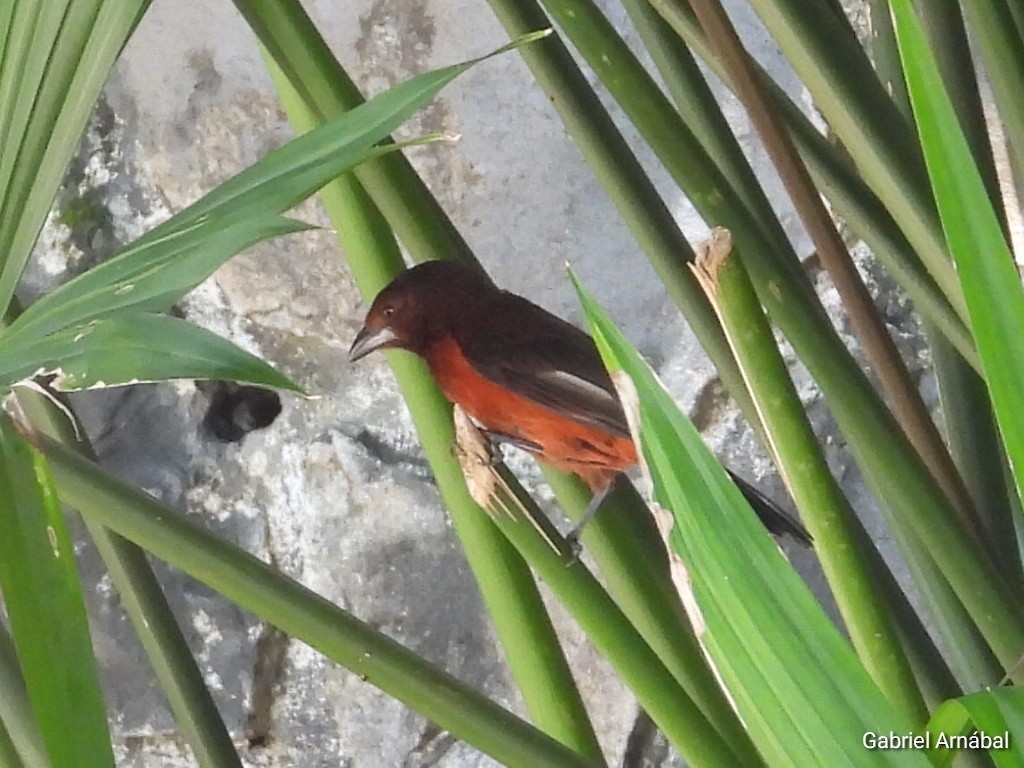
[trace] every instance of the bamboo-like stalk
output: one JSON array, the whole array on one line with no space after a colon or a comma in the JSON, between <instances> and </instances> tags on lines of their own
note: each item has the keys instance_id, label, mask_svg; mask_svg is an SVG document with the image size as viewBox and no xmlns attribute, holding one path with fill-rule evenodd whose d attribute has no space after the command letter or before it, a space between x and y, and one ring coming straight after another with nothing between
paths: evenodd
<instances>
[{"instance_id":1,"label":"bamboo-like stalk","mask_svg":"<svg viewBox=\"0 0 1024 768\"><path fill-rule=\"evenodd\" d=\"M51 768L37 723L34 717L12 639L5 627L0 626L0 715L0 720L23 762L26 768Z\"/></svg>"},{"instance_id":2,"label":"bamboo-like stalk","mask_svg":"<svg viewBox=\"0 0 1024 768\"><path fill-rule=\"evenodd\" d=\"M836 211L870 247L896 281L904 288L918 309L941 329L957 350L975 369L980 370L980 363L969 331L964 324L966 308L954 309L929 274L890 214L841 152L816 129L801 110L759 66L755 66L760 85L783 117L818 187L831 202ZM721 64L715 57L686 0L647 0L675 31L728 86L733 87ZM951 265L947 264L943 268L950 273L949 279L954 279ZM680 110L685 117L692 110Z\"/></svg>"},{"instance_id":3,"label":"bamboo-like stalk","mask_svg":"<svg viewBox=\"0 0 1024 768\"><path fill-rule=\"evenodd\" d=\"M885 602L877 568L880 558L866 551L873 546L841 490L832 477L770 329L741 261L731 253L731 239L726 231L717 229L693 268L717 311L762 419L774 459L817 545L816 550L857 653L878 686L914 723L923 724L929 713L910 663L899 637L898 623L914 616L896 616Z\"/></svg>"},{"instance_id":4,"label":"bamboo-like stalk","mask_svg":"<svg viewBox=\"0 0 1024 768\"><path fill-rule=\"evenodd\" d=\"M352 109L365 101L359 89L338 62L298 0L280 0L270 3L253 0L234 0L235 5L273 59L296 88L305 104L321 119ZM417 261L449 258L475 264L475 258L466 242L419 176L401 153L391 152L358 166L354 172L401 241Z\"/></svg>"},{"instance_id":5,"label":"bamboo-like stalk","mask_svg":"<svg viewBox=\"0 0 1024 768\"><path fill-rule=\"evenodd\" d=\"M680 689L676 680L626 616L572 552L562 537L524 494L518 493L509 482L511 476L506 469L494 466L488 445L465 413L457 408L455 419L456 436L462 467L477 502L486 507L494 520L522 555L553 590L579 623L595 646L612 664L646 711L690 765L717 768L721 766L755 766L762 762L752 747L744 754L739 748L742 744L729 743L704 715L693 700ZM541 536L533 535L539 528Z\"/></svg>"},{"instance_id":6,"label":"bamboo-like stalk","mask_svg":"<svg viewBox=\"0 0 1024 768\"><path fill-rule=\"evenodd\" d=\"M764 144L817 250L818 255L837 289L855 332L880 383L895 417L945 493L969 523L977 523L978 514L922 398L846 248L779 115L759 84L753 62L736 33L728 16L718 0L689 0Z\"/></svg>"},{"instance_id":7,"label":"bamboo-like stalk","mask_svg":"<svg viewBox=\"0 0 1024 768\"><path fill-rule=\"evenodd\" d=\"M801 0L749 0L815 99L815 103L852 157L861 173L895 219L943 292L962 317L966 317L963 293L949 262L948 250L929 186L921 152L910 126L892 103L872 69L865 53L844 19L840 19L828 8Z\"/></svg>"},{"instance_id":8,"label":"bamboo-like stalk","mask_svg":"<svg viewBox=\"0 0 1024 768\"><path fill-rule=\"evenodd\" d=\"M388 355L444 499L512 670L533 719L540 728L598 764L603 761L599 745L553 627L530 571L467 493L451 451L450 408L424 368L399 352ZM394 236L383 216L354 177L346 174L330 183L321 194L355 278L365 298L370 299L405 268ZM269 55L266 59L282 102L297 133L308 131L322 121L304 101Z\"/></svg>"}]
</instances>

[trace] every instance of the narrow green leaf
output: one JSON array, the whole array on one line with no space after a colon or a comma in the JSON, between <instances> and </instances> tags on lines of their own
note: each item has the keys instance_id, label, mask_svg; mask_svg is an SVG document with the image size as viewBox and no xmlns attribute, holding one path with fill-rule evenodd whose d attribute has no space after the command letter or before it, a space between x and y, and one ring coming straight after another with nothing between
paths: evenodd
<instances>
[{"instance_id":1,"label":"narrow green leaf","mask_svg":"<svg viewBox=\"0 0 1024 768\"><path fill-rule=\"evenodd\" d=\"M169 233L192 225L204 217L216 218L226 221L235 216L283 212L314 192L331 179L368 156L367 152L431 100L446 85L477 63L546 36L548 31L523 36L482 57L415 76L395 86L337 118L296 138L265 156L261 161L232 178L144 236L143 240L162 238Z\"/></svg>"},{"instance_id":2,"label":"narrow green leaf","mask_svg":"<svg viewBox=\"0 0 1024 768\"><path fill-rule=\"evenodd\" d=\"M888 601L886 585L895 582L852 508L832 476L763 311L741 261L733 254L727 232L716 230L705 253L700 255L693 269L717 311L757 406L773 457L814 540L816 552L858 656L879 688L913 722L925 722L929 713L914 676L910 660L900 641L900 634L927 639L927 634L906 600ZM934 673L939 679L948 679L949 672L942 668Z\"/></svg>"},{"instance_id":3,"label":"narrow green leaf","mask_svg":"<svg viewBox=\"0 0 1024 768\"><path fill-rule=\"evenodd\" d=\"M1024 688L1015 687L985 691L945 702L934 714L927 726L929 747L926 751L935 768L948 768L964 747L987 750L997 768L1024 768ZM982 742L982 735L1000 739L999 748L992 742Z\"/></svg>"},{"instance_id":4,"label":"narrow green leaf","mask_svg":"<svg viewBox=\"0 0 1024 768\"><path fill-rule=\"evenodd\" d=\"M44 373L57 374L54 385L63 391L175 379L224 379L263 385L299 392L300 388L265 362L211 332L180 319L161 315L126 313L115 317L94 320L86 324L62 330L41 339L28 339L0 350L0 388L6 389L19 382Z\"/></svg>"},{"instance_id":5,"label":"narrow green leaf","mask_svg":"<svg viewBox=\"0 0 1024 768\"><path fill-rule=\"evenodd\" d=\"M692 768L726 768L730 766L753 768L760 763L755 752L743 756L701 711L698 703L684 691L626 615L585 566L574 556L565 540L524 492L517 493L508 485L513 476L505 467L489 468L479 462L484 458L463 435L459 445L460 450L470 449L470 458L464 463L474 475L474 484L477 489L493 484L488 494L488 512L530 565L544 580L585 632L596 649L610 662L653 721ZM468 422L467 414L461 413L461 421ZM534 535L538 529L544 531L543 536ZM466 428L456 427L457 435Z\"/></svg>"},{"instance_id":6,"label":"narrow green leaf","mask_svg":"<svg viewBox=\"0 0 1024 768\"><path fill-rule=\"evenodd\" d=\"M159 312L166 311L185 294L197 286L233 255L256 243L269 238L308 230L309 225L273 214L263 215L224 226L222 221L205 219L192 226L171 232L164 238L135 243L113 258L91 269L42 297L26 310L0 337L4 344L14 344L27 338L40 338L56 331L123 310Z\"/></svg>"},{"instance_id":7,"label":"narrow green leaf","mask_svg":"<svg viewBox=\"0 0 1024 768\"><path fill-rule=\"evenodd\" d=\"M17 750L27 768L51 768L37 722L31 710L31 706L14 645L6 628L0 628L0 692L0 718Z\"/></svg>"},{"instance_id":8,"label":"narrow green leaf","mask_svg":"<svg viewBox=\"0 0 1024 768\"><path fill-rule=\"evenodd\" d=\"M24 764L21 759L11 738L1 719L0 722L0 768L24 768Z\"/></svg>"},{"instance_id":9,"label":"narrow green leaf","mask_svg":"<svg viewBox=\"0 0 1024 768\"><path fill-rule=\"evenodd\" d=\"M14 2L14 15L3 60L0 60L0 109L11 108L11 113L0 112L0 245L0 310L6 309L68 165L114 60L149 4L149 0L41 0L37 2Z\"/></svg>"},{"instance_id":10,"label":"narrow green leaf","mask_svg":"<svg viewBox=\"0 0 1024 768\"><path fill-rule=\"evenodd\" d=\"M1020 407L1020 393L1024 391L1024 294L1017 268L1001 227L941 79L938 67L909 0L891 0L894 25L921 142L948 245L955 259L997 421L1017 483L1018 495L1024 492L1024 414Z\"/></svg>"},{"instance_id":11,"label":"narrow green leaf","mask_svg":"<svg viewBox=\"0 0 1024 768\"><path fill-rule=\"evenodd\" d=\"M533 722L542 730L600 765L604 765L600 747L551 621L528 565L509 550L509 545L468 494L452 455L451 409L422 365L397 352L389 356L443 499L450 512L453 528L465 545L466 556L515 680ZM331 218L353 276L367 301L405 269L400 248L391 229L354 174L345 174L329 182L319 193L326 211ZM304 132L323 122L268 54L265 58L282 104L296 132ZM430 215L422 209L408 211L410 219Z\"/></svg>"},{"instance_id":12,"label":"narrow green leaf","mask_svg":"<svg viewBox=\"0 0 1024 768\"><path fill-rule=\"evenodd\" d=\"M862 741L865 732L903 731L909 724L878 690L848 645L766 532L693 427L619 331L577 281L576 286L596 340L609 369L627 374L633 385L638 403L640 445L652 476L657 503L673 512L675 523L669 538L674 554L673 568L695 629L767 763L773 766L924 766L928 763L919 751L865 751Z\"/></svg>"},{"instance_id":13,"label":"narrow green leaf","mask_svg":"<svg viewBox=\"0 0 1024 768\"><path fill-rule=\"evenodd\" d=\"M0 416L0 542L0 578L13 637L31 701L51 762L62 768L97 768L114 765L105 709L72 545L46 460L22 439L11 420L5 415Z\"/></svg>"}]
</instances>

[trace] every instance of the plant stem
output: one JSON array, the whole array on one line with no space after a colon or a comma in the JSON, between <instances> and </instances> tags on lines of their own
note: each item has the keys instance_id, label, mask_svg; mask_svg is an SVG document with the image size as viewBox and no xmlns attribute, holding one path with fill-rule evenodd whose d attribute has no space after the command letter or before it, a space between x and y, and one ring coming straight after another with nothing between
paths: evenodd
<instances>
[{"instance_id":1,"label":"plant stem","mask_svg":"<svg viewBox=\"0 0 1024 768\"><path fill-rule=\"evenodd\" d=\"M140 641L173 714L199 765L205 768L228 768L241 765L240 759L188 645L144 552L130 542L86 518L84 523L105 565L135 632ZM85 437L78 434L67 414L39 392L25 388L17 392L18 402L34 428L92 461L97 460L92 447ZM20 311L20 305L15 301L1 325L5 328Z\"/></svg>"},{"instance_id":2,"label":"plant stem","mask_svg":"<svg viewBox=\"0 0 1024 768\"><path fill-rule=\"evenodd\" d=\"M235 5L269 54L298 92L304 104L321 120L338 115L363 103L364 99L358 88L338 62L298 0L278 0L269 3L256 0L234 0ZM403 154L393 151L359 166L353 172L402 242L418 261L449 258L475 264L475 258L465 240Z\"/></svg>"},{"instance_id":3,"label":"plant stem","mask_svg":"<svg viewBox=\"0 0 1024 768\"><path fill-rule=\"evenodd\" d=\"M899 112L873 72L866 55L845 19L837 18L833 10L802 0L749 0L751 4L814 97L815 103L852 157L861 173L892 215L937 283L961 316L967 317L963 293L949 259L949 252L931 193L922 155L910 125Z\"/></svg>"},{"instance_id":4,"label":"plant stem","mask_svg":"<svg viewBox=\"0 0 1024 768\"><path fill-rule=\"evenodd\" d=\"M907 292L917 308L943 331L959 352L975 369L980 370L980 364L972 337L963 320L966 316L966 307L954 308L925 268L903 233L881 202L838 149L812 125L804 113L779 87L759 65L755 65L760 87L768 94L783 117L818 187L831 202L837 212L870 247L892 276ZM714 55L692 11L685 0L648 0L672 28L728 86L732 85L722 65ZM679 110L685 117L697 106ZM942 268L950 272L949 279L955 279L951 265Z\"/></svg>"},{"instance_id":5,"label":"plant stem","mask_svg":"<svg viewBox=\"0 0 1024 768\"><path fill-rule=\"evenodd\" d=\"M623 476L609 492L596 515L584 528L581 539L598 565L610 592L629 620L684 690L697 704L703 714L746 766L760 765L762 761L744 726L738 719L707 662L671 579L663 542L647 506L634 487ZM542 464L543 474L571 519L578 521L590 501L591 494L579 479Z\"/></svg>"},{"instance_id":6,"label":"plant stem","mask_svg":"<svg viewBox=\"0 0 1024 768\"><path fill-rule=\"evenodd\" d=\"M928 721L928 710L899 637L898 623L916 619L913 614L898 616L890 610L877 568L882 559L867 552L873 546L845 497L832 477L753 288L740 260L731 254L731 242L725 230L715 230L705 254L700 255L694 269L717 310L761 416L775 462L815 541L820 561L857 653L879 688L917 725Z\"/></svg>"},{"instance_id":7,"label":"plant stem","mask_svg":"<svg viewBox=\"0 0 1024 768\"><path fill-rule=\"evenodd\" d=\"M895 417L943 490L966 519L976 521L977 515L972 502L923 400L841 238L790 138L781 118L760 86L750 57L718 0L689 0L763 142L817 250L818 255L837 288L856 334L880 383Z\"/></svg>"},{"instance_id":8,"label":"plant stem","mask_svg":"<svg viewBox=\"0 0 1024 768\"><path fill-rule=\"evenodd\" d=\"M50 764L38 725L33 713L13 642L6 628L0 625L0 713L0 721L24 762L26 768L50 768Z\"/></svg>"},{"instance_id":9,"label":"plant stem","mask_svg":"<svg viewBox=\"0 0 1024 768\"><path fill-rule=\"evenodd\" d=\"M744 755L718 731L640 635L638 629L572 552L563 538L525 493L514 490L510 482L512 476L506 468L494 464L486 443L465 412L456 411L456 433L463 470L478 502L485 505L492 518L523 556L552 589L582 627L596 647L612 664L648 714L692 766L757 766L761 761L752 745Z\"/></svg>"},{"instance_id":10,"label":"plant stem","mask_svg":"<svg viewBox=\"0 0 1024 768\"><path fill-rule=\"evenodd\" d=\"M453 522L500 639L513 674L535 723L548 733L598 764L603 762L600 747L555 632L530 571L468 495L462 477L451 470L456 466L451 453L450 409L423 368L399 354L391 354L390 359ZM353 175L340 176L320 192L359 287L368 300L405 268L396 240L382 214ZM268 54L266 60L283 104L296 131L302 133L323 122ZM304 82L303 72L295 71L299 83ZM438 433L436 428L447 419L448 425Z\"/></svg>"}]
</instances>

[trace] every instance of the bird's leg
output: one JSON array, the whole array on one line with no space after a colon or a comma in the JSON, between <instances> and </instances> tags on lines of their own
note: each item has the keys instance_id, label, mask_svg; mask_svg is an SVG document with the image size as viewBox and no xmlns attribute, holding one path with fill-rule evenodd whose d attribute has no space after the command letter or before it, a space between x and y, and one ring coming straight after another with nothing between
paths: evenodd
<instances>
[{"instance_id":1,"label":"bird's leg","mask_svg":"<svg viewBox=\"0 0 1024 768\"><path fill-rule=\"evenodd\" d=\"M581 550L581 545L579 539L585 526L594 517L620 476L616 475L601 487L595 490L587 506L578 521L565 537L566 542L574 556L573 560L578 559Z\"/></svg>"}]
</instances>

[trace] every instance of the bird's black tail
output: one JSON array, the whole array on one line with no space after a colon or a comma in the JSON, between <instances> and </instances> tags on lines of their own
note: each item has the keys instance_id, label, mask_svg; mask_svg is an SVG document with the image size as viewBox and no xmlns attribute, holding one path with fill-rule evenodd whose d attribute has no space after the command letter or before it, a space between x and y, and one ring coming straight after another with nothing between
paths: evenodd
<instances>
[{"instance_id":1,"label":"bird's black tail","mask_svg":"<svg viewBox=\"0 0 1024 768\"><path fill-rule=\"evenodd\" d=\"M812 542L812 538L800 522L751 484L745 480L729 470L729 474L768 531L775 535L788 534L808 547Z\"/></svg>"}]
</instances>

